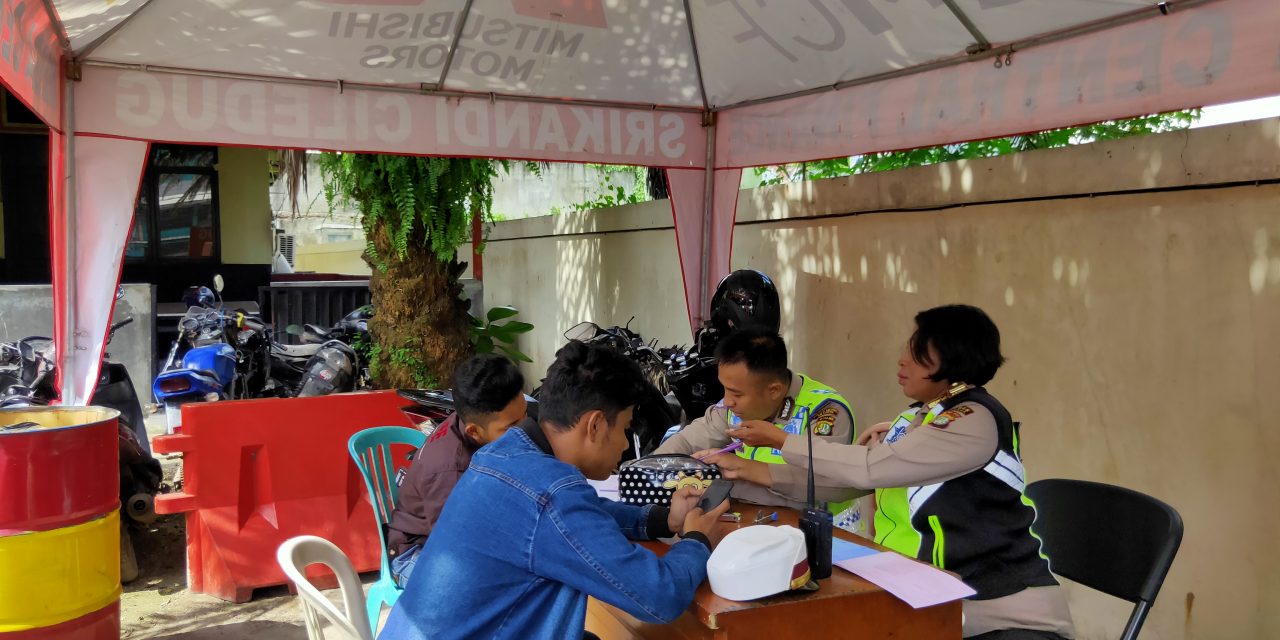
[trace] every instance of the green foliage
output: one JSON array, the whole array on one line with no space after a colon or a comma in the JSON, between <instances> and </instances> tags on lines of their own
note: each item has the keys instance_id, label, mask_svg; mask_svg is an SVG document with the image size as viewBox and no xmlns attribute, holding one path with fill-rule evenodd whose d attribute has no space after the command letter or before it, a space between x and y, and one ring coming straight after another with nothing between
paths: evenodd
<instances>
[{"instance_id":1,"label":"green foliage","mask_svg":"<svg viewBox=\"0 0 1280 640\"><path fill-rule=\"evenodd\" d=\"M418 388L434 388L438 386L438 380L428 372L426 365L415 349L410 346L400 346L385 350L388 355L388 361L392 366L408 370L411 374L414 384ZM384 351L382 345L375 343L371 345L369 353L371 358L369 362L370 376L375 379L379 379L381 372L381 356Z\"/></svg>"},{"instance_id":2,"label":"green foliage","mask_svg":"<svg viewBox=\"0 0 1280 640\"><path fill-rule=\"evenodd\" d=\"M1000 138L901 151L865 154L865 155L788 165L755 168L763 186L796 181L831 178L933 164L965 159L992 157L1031 150L1052 148L1185 129L1198 120L1201 113L1199 109L1187 110L1098 123L1093 125L1052 130L1006 138Z\"/></svg>"},{"instance_id":3,"label":"green foliage","mask_svg":"<svg viewBox=\"0 0 1280 640\"><path fill-rule=\"evenodd\" d=\"M367 363L372 361L371 355L374 345L368 332L356 332L349 346L356 352L363 362ZM358 310L371 314L373 309L371 305L365 305Z\"/></svg>"},{"instance_id":4,"label":"green foliage","mask_svg":"<svg viewBox=\"0 0 1280 640\"><path fill-rule=\"evenodd\" d=\"M336 204L357 208L367 239L365 258L375 270L370 286L379 311L395 310L380 318L371 335L373 343L366 346L370 375L380 384L433 386L472 348L465 336L466 313L459 304L427 304L425 299L454 297L461 268L456 261L457 248L471 238L474 220L492 224L493 180L510 166L507 162L476 159L362 154L322 153L316 158L324 185L324 194L331 208ZM541 165L526 163L530 173L541 176Z\"/></svg>"},{"instance_id":5,"label":"green foliage","mask_svg":"<svg viewBox=\"0 0 1280 640\"><path fill-rule=\"evenodd\" d=\"M620 165L586 164L588 168L596 170L602 177L595 194L587 201L571 205L573 210L579 212L594 209L600 209L648 201L652 199L649 193L648 172L645 167ZM560 212L555 208L553 215Z\"/></svg>"},{"instance_id":6,"label":"green foliage","mask_svg":"<svg viewBox=\"0 0 1280 640\"><path fill-rule=\"evenodd\" d=\"M470 239L473 216L481 216L485 223L492 223L493 181L501 170L509 170L508 162L477 159L358 154L322 153L318 161L324 183L324 192L329 205L355 206L359 211L368 242L366 250L372 264L385 273L388 256L379 254L374 245L373 228L382 221L390 234L395 257L403 260L411 250L423 249L431 251L442 262L452 261L458 246ZM535 175L541 175L541 166L530 161L526 166Z\"/></svg>"},{"instance_id":7,"label":"green foliage","mask_svg":"<svg viewBox=\"0 0 1280 640\"><path fill-rule=\"evenodd\" d=\"M512 320L519 312L509 305L490 308L484 319L470 316L471 326L471 339L476 353L487 354L498 351L515 361L532 362L531 358L514 347L519 335L530 331L535 327L528 323Z\"/></svg>"}]
</instances>

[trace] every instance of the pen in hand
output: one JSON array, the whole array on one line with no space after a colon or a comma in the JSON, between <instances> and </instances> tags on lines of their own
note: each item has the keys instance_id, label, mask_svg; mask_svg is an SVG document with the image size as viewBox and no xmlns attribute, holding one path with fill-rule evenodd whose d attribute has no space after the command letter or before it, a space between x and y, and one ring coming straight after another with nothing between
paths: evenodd
<instances>
[{"instance_id":1,"label":"pen in hand","mask_svg":"<svg viewBox=\"0 0 1280 640\"><path fill-rule=\"evenodd\" d=\"M695 459L702 461L707 458L735 451L743 447L743 442L740 440L736 440L719 450L700 457L695 455Z\"/></svg>"}]
</instances>

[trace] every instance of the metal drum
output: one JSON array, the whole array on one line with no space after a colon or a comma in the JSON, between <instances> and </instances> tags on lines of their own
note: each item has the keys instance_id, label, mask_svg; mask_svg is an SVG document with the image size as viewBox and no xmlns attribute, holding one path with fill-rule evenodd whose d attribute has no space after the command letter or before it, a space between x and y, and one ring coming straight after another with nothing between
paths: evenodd
<instances>
[{"instance_id":1,"label":"metal drum","mask_svg":"<svg viewBox=\"0 0 1280 640\"><path fill-rule=\"evenodd\" d=\"M120 551L118 411L97 407L41 407L0 410L0 640L36 638L63 640L119 639Z\"/></svg>"}]
</instances>

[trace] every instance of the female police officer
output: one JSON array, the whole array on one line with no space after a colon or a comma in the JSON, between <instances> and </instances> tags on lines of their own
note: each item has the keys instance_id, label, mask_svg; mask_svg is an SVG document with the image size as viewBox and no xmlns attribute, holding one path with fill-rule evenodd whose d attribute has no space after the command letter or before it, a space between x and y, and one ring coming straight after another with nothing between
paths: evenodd
<instances>
[{"instance_id":1,"label":"female police officer","mask_svg":"<svg viewBox=\"0 0 1280 640\"><path fill-rule=\"evenodd\" d=\"M1072 638L1074 631L1064 595L1051 573L1031 526L1035 516L1034 505L1023 494L1025 475L1019 452L1019 428L1003 405L983 388L1004 361L999 349L999 330L984 312L972 306L952 305L929 309L916 315L914 331L899 362L898 383L914 403L893 422L873 426L854 446L814 441L813 466L825 497L853 497L860 490L875 489L878 507L874 521L877 543L956 573L978 593L965 603L964 637L989 639ZM778 430L747 427L728 433L755 447L766 445L780 449L788 465L765 465L728 454L707 459L720 466L726 477L742 479L786 492L805 483L808 463L806 440Z\"/></svg>"}]
</instances>

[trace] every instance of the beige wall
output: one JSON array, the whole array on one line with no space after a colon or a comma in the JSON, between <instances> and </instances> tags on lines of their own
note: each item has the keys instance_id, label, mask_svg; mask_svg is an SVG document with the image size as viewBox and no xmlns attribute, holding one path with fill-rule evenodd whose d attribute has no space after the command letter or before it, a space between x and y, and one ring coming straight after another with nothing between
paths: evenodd
<instances>
[{"instance_id":1,"label":"beige wall","mask_svg":"<svg viewBox=\"0 0 1280 640\"><path fill-rule=\"evenodd\" d=\"M361 275L368 276L371 272L369 267L362 257L365 246L363 239L350 241L296 246L294 270L298 272L310 271L320 273L333 273L347 275Z\"/></svg>"},{"instance_id":2,"label":"beige wall","mask_svg":"<svg viewBox=\"0 0 1280 640\"><path fill-rule=\"evenodd\" d=\"M523 368L531 386L536 384L564 341L562 332L586 319L603 326L624 325L634 316L631 328L648 339L656 338L664 344L687 343L691 340L669 203L663 200L593 212L565 214L498 223L490 235L484 254L484 302L487 307L511 305L520 310L520 319L535 325L534 331L521 337L520 348L536 362Z\"/></svg>"},{"instance_id":3,"label":"beige wall","mask_svg":"<svg viewBox=\"0 0 1280 640\"><path fill-rule=\"evenodd\" d=\"M1280 438L1264 402L1280 384L1280 336L1280 125L1279 121L1264 121L1000 158L741 192L734 241L734 267L756 267L776 277L784 297L784 330L797 368L838 387L851 399L862 424L889 418L905 405L894 380L895 362L916 311L941 303L964 302L984 307L1001 327L1009 362L991 386L1024 424L1022 444L1030 478L1073 477L1120 484L1161 498L1179 509L1187 524L1183 546L1142 637L1163 639L1280 637L1280 514ZM637 329L666 343L689 340L669 211L652 202L639 212L615 210L499 224L486 257L486 304L513 303L538 328L523 345L539 372L550 362L563 329L580 318L622 322L635 313ZM1072 585L1071 601L1081 638L1115 638L1130 606Z\"/></svg>"},{"instance_id":4,"label":"beige wall","mask_svg":"<svg viewBox=\"0 0 1280 640\"><path fill-rule=\"evenodd\" d=\"M218 192L221 223L221 246L222 262L230 264L271 264L273 256L271 221L272 217L268 195L270 183L266 150L249 148L220 147L218 165Z\"/></svg>"}]
</instances>

